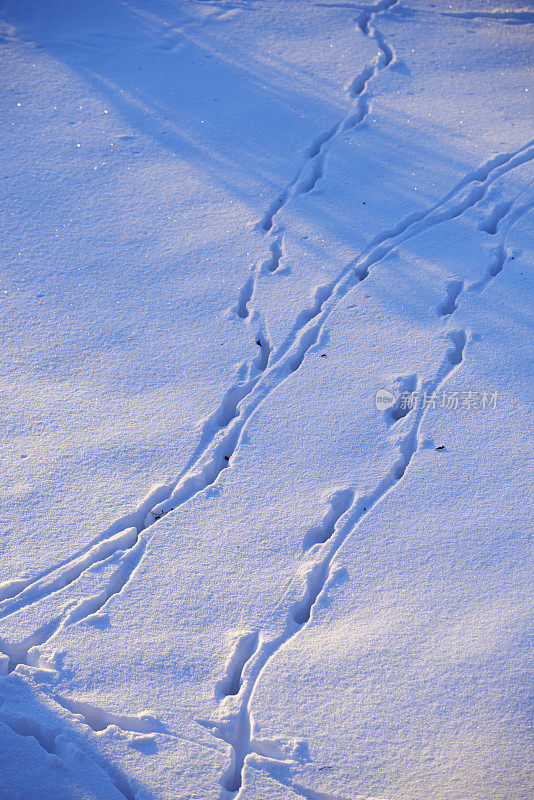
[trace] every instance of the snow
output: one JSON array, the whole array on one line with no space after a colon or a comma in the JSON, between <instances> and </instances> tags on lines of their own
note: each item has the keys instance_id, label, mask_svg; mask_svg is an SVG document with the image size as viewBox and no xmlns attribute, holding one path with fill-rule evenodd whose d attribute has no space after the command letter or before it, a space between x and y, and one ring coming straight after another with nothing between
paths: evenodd
<instances>
[{"instance_id":1,"label":"snow","mask_svg":"<svg viewBox=\"0 0 534 800\"><path fill-rule=\"evenodd\" d=\"M528 686L532 575L529 523L532 509L530 311L533 254L532 3L489 0L382 0L368 5L330 0L102 0L82 3L5 0L0 9L4 82L0 99L2 207L2 517L0 575L0 799L199 800L522 800L532 796ZM382 389L393 393L393 406L376 409L375 396Z\"/></svg>"}]
</instances>

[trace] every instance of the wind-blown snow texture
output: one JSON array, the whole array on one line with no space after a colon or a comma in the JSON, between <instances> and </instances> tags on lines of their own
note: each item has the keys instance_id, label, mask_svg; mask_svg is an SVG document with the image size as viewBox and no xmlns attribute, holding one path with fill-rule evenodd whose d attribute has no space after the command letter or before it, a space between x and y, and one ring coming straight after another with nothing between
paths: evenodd
<instances>
[{"instance_id":1,"label":"wind-blown snow texture","mask_svg":"<svg viewBox=\"0 0 534 800\"><path fill-rule=\"evenodd\" d=\"M534 132L532 127L534 4L493 0L381 0L367 5L329 0L4 0L0 3L2 188L2 517L0 581L0 800L358 800L526 800L534 793L529 706L531 451L531 297L534 248ZM383 389L391 401L377 408L374 395Z\"/></svg>"}]
</instances>

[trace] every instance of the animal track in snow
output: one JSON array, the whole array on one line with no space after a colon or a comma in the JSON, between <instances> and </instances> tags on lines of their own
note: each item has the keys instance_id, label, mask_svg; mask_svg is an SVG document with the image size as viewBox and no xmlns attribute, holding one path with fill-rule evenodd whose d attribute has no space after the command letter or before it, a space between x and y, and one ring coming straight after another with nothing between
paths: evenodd
<instances>
[{"instance_id":1,"label":"animal track in snow","mask_svg":"<svg viewBox=\"0 0 534 800\"><path fill-rule=\"evenodd\" d=\"M358 125L369 113L371 98L369 83L382 70L390 65L394 57L393 51L373 25L374 18L378 13L395 5L400 0L381 0L374 5L362 7L359 11L357 23L359 30L366 36L375 40L379 49L378 54L364 70L350 82L347 91L350 98L357 101L356 110L351 110L347 116L318 136L305 151L305 158L293 180L283 189L269 206L255 227L262 236L272 238L269 245L270 255L262 264L254 267L240 290L237 304L234 310L241 319L250 319L252 315L250 306L260 274L274 272L278 269L283 252L284 227L275 228L275 218L294 196L311 193L317 186L319 180L323 177L326 145L340 133Z\"/></svg>"},{"instance_id":2,"label":"animal track in snow","mask_svg":"<svg viewBox=\"0 0 534 800\"><path fill-rule=\"evenodd\" d=\"M321 522L309 529L305 535L303 543L303 550L306 551L318 543L325 543L333 534L337 523L340 518L347 510L353 502L354 494L352 490L348 489L342 489L336 491L329 496L327 501L330 507L328 511Z\"/></svg>"},{"instance_id":3,"label":"animal track in snow","mask_svg":"<svg viewBox=\"0 0 534 800\"><path fill-rule=\"evenodd\" d=\"M233 651L227 663L224 676L216 685L215 690L216 698L219 700L225 697L236 695L238 694L242 684L242 673L245 665L250 659L256 650L258 645L258 635L257 631L251 631L240 636L236 643Z\"/></svg>"},{"instance_id":4,"label":"animal track in snow","mask_svg":"<svg viewBox=\"0 0 534 800\"><path fill-rule=\"evenodd\" d=\"M290 605L284 627L277 637L269 639L267 634L259 634L258 645L249 657L241 671L242 681L238 694L233 697L233 705L228 705L226 697L219 721L198 720L199 724L211 731L214 736L228 743L232 749L231 762L220 778L221 786L234 796L241 789L243 769L247 756L254 753L253 744L256 740L252 715L252 705L255 689L263 672L276 653L308 623L319 600L333 582L335 572L332 568L333 561L340 548L360 523L384 497L392 491L404 476L412 458L422 444L419 440L419 430L426 411L422 406L414 410L411 425L398 445L399 457L370 494L355 498L351 490L344 490L331 497L331 511L336 504L335 514L329 512L322 527L324 541L315 558L310 564L305 575L305 585L299 598ZM451 344L433 379L421 382L425 391L437 393L462 362L468 336L464 330L450 331L447 336ZM296 584L301 586L302 576L300 571L295 578Z\"/></svg>"},{"instance_id":5,"label":"animal track in snow","mask_svg":"<svg viewBox=\"0 0 534 800\"><path fill-rule=\"evenodd\" d=\"M323 287L312 308L304 310L287 346L272 362L274 369L264 383L262 375L247 374L242 385L233 388L205 426L198 460L190 463L192 472L199 466L201 474L188 474L177 495L182 503L216 481L239 444L241 434L248 420L267 396L302 364L307 354L317 341L325 321L346 294L354 287L353 276L345 273L328 287ZM119 573L100 593L85 599L67 611L54 631L44 630L45 641L57 631L94 613L125 587L142 556L149 537L143 535L159 517L158 504L174 495L178 486L163 488L164 497L154 501L151 506L153 516L140 517L141 522L94 543L76 558L52 568L37 581L23 579L4 586L5 599L16 598L15 606L21 608L53 592L59 592L78 579L83 572L124 547ZM307 169L302 171L284 201L295 194L313 191L323 173L325 154L323 148L338 131L360 122L369 111L369 99L363 96L374 73L361 74L351 85L351 95L358 100L358 109L339 126L331 129L309 148ZM263 747L263 754L274 758L278 751L252 738L250 712L248 706L234 725L220 727L221 736L234 747L235 759L225 779L229 788L240 785L240 778L247 752L259 752ZM293 607L287 625L299 630L307 623L320 596L329 584L331 560L317 562L308 573L305 593ZM247 634L234 653L226 687L220 687L222 697L239 697L262 646L260 636ZM377 238L376 249L370 257L357 260L354 271L360 281L366 279L370 267L378 263L397 244L388 240L405 234L416 235L414 223L422 221L437 224L428 213L407 219L390 236ZM332 502L330 517L314 529L304 550L335 541L339 523L352 506L354 498L349 489L336 508ZM274 218L281 205L270 216L269 227L263 230L276 236L270 244L271 255L259 268L264 272L276 272L283 254L283 232L272 231ZM115 719L110 724L138 725L134 717L122 717L90 707L85 709L87 723L96 730L109 719ZM271 348L267 337L256 329L255 336L260 352L254 361L259 372L266 374L271 360ZM461 363L466 341L465 332L451 334L452 345L447 356L451 368ZM413 441L407 441L397 468L388 478L397 482L402 478L413 454ZM254 294L254 277L240 298L241 318L255 320L249 306ZM372 13L391 6L392 2L375 4L372 12L365 12L359 25L364 34L369 35L374 30L371 24ZM392 50L384 42L377 66L387 66L393 58ZM473 191L464 207L463 201L450 212L457 216L476 201L477 193ZM495 234L509 209L505 209L501 216L488 223L487 233ZM258 386L260 390L245 411L239 406ZM504 256L489 270L492 277L501 271L505 260ZM164 504L161 516L176 507L172 504L168 507ZM324 797L321 793L310 791L309 797ZM481 181L486 181L491 173L489 169ZM73 706L72 713L84 714Z\"/></svg>"},{"instance_id":6,"label":"animal track in snow","mask_svg":"<svg viewBox=\"0 0 534 800\"><path fill-rule=\"evenodd\" d=\"M487 268L485 276L478 281L468 286L467 291L480 293L503 269L507 261L513 258L513 250L506 244L508 236L512 228L523 216L534 208L534 200L529 198L525 203L520 204L515 201L497 203L488 218L491 222L489 233L493 235L502 230L501 240L494 249L492 261Z\"/></svg>"},{"instance_id":7,"label":"animal track in snow","mask_svg":"<svg viewBox=\"0 0 534 800\"><path fill-rule=\"evenodd\" d=\"M500 223L506 216L512 206L512 202L504 201L496 204L487 219L483 220L479 225L480 229L492 235L496 234Z\"/></svg>"},{"instance_id":8,"label":"animal track in snow","mask_svg":"<svg viewBox=\"0 0 534 800\"><path fill-rule=\"evenodd\" d=\"M439 316L443 317L451 315L457 309L458 305L457 301L464 289L464 282L460 280L454 280L448 282L445 287L446 297L438 306L436 310Z\"/></svg>"},{"instance_id":9,"label":"animal track in snow","mask_svg":"<svg viewBox=\"0 0 534 800\"><path fill-rule=\"evenodd\" d=\"M147 713L132 715L119 715L112 713L86 702L55 695L53 700L65 709L78 716L82 717L83 721L95 732L102 731L112 725L125 732L152 733L167 733L166 727L153 716Z\"/></svg>"},{"instance_id":10,"label":"animal track in snow","mask_svg":"<svg viewBox=\"0 0 534 800\"><path fill-rule=\"evenodd\" d=\"M403 394L415 392L418 387L416 375L407 375L409 376L399 377L392 383L398 395L398 399L385 413L386 424L389 426L397 422L407 416L411 409L408 404L403 404L402 399Z\"/></svg>"},{"instance_id":11,"label":"animal track in snow","mask_svg":"<svg viewBox=\"0 0 534 800\"><path fill-rule=\"evenodd\" d=\"M368 276L371 267L376 265L399 244L447 219L455 218L479 201L493 183L506 172L516 168L533 157L533 149L529 143L517 151L496 157L467 175L443 199L424 214L411 215L385 234L382 240L376 238L374 247L349 264L332 283L318 289L312 306L300 313L286 341L274 353L270 353L268 366L254 375L243 365L241 383L235 384L226 394L220 406L204 423L199 443L182 474L174 483L156 488L136 511L120 520L106 533L73 557L26 581L21 590L21 581L16 579L3 587L4 600L0 607L0 612L5 615L53 591L63 582L69 583L98 560L100 543L108 541L119 527L119 541L125 535L132 536L135 544L123 554L124 566L119 576L96 597L90 597L85 607L79 606L69 612L52 632L100 610L111 597L123 590L138 564L150 535L152 524L215 482L222 471L228 467L248 421L265 400L289 375L300 367L306 355L318 341L326 321L351 290ZM120 530L120 522L135 524L135 534ZM43 644L47 633L42 629L37 644ZM152 498L165 500L153 504ZM517 217L518 211L510 211Z\"/></svg>"},{"instance_id":12,"label":"animal track in snow","mask_svg":"<svg viewBox=\"0 0 534 800\"><path fill-rule=\"evenodd\" d=\"M75 555L29 579L14 579L1 587L4 600L0 607L4 615L10 613L11 605L23 608L52 592L60 593L62 580L67 585L75 581L96 563L102 555L98 547L119 533L117 541L110 544L112 550L125 536L132 537L132 547L116 547L120 557L119 569L101 590L66 610L61 617L44 624L20 649L10 652L10 667L27 662L28 651L32 646L44 644L60 630L100 611L112 597L123 591L134 573L152 533L153 523L214 483L229 463L249 420L266 398L302 364L307 354L318 342L326 322L348 293L369 275L369 271L401 243L446 220L455 218L479 202L498 178L532 159L534 150L530 142L514 152L494 157L468 174L428 211L410 215L373 240L368 249L343 269L334 281L317 289L311 307L302 310L285 342L272 354L267 339L256 333L262 351L251 365L242 364L238 381L227 391L220 405L204 423L199 442L184 471L173 483L156 487L132 514L127 514ZM329 571L315 563L307 579L307 589L288 617L287 631L299 630L311 615L315 604L329 581ZM235 764L224 776L228 786L238 783L246 755L250 750L250 719L242 708L238 722L228 721L220 736L237 748ZM417 436L412 440L403 440L399 462L376 490L381 498L404 474L417 443ZM254 666L268 656L272 645L262 643L243 668L243 686L235 697L240 703L245 686L254 686ZM454 344L447 362L450 370L460 358L465 344L460 338ZM509 225L532 206L526 205L508 212ZM373 495L362 499L362 514L375 502ZM334 533L322 547L333 546L337 540L335 525ZM263 371L258 367L266 360L264 348L269 348L268 361ZM418 411L414 411L413 418L417 420Z\"/></svg>"}]
</instances>

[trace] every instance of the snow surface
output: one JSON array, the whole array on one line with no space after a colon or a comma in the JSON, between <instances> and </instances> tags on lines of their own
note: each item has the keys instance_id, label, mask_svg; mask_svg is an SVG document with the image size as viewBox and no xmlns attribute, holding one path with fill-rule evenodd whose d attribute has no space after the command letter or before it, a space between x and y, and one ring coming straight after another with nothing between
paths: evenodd
<instances>
[{"instance_id":1,"label":"snow surface","mask_svg":"<svg viewBox=\"0 0 534 800\"><path fill-rule=\"evenodd\" d=\"M532 567L529 535L532 516L531 306L534 251L533 3L528 0L380 0L370 5L332 0L4 0L0 5L2 56L1 128L2 514L0 581L0 800L487 800L527 800L534 792L529 691ZM392 407L376 409L374 395L383 388L395 395Z\"/></svg>"}]
</instances>

